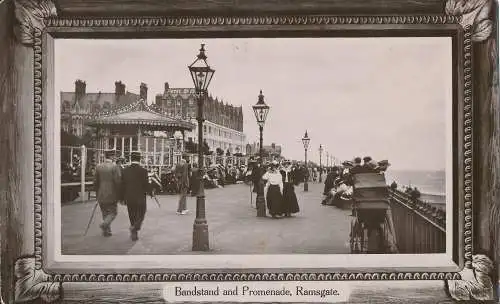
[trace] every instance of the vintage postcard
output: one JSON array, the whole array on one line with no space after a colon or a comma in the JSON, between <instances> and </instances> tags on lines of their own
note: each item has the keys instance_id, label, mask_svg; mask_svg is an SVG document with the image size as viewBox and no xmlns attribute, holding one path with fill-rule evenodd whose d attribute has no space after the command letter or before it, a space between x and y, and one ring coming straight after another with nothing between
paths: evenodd
<instances>
[{"instance_id":1,"label":"vintage postcard","mask_svg":"<svg viewBox=\"0 0 500 304\"><path fill-rule=\"evenodd\" d=\"M2 134L7 193L2 221L2 298L7 302L46 301L79 302L91 295L96 302L319 302L368 303L371 297L381 302L420 303L494 299L498 217L496 172L500 167L498 151L499 121L496 21L492 16L493 2L426 1L420 5L402 0L385 3L375 0L357 6L343 1L305 1L304 6L282 2L253 4L116 1L24 1L0 1L7 31L2 32L7 39L1 74L5 79L4 115L7 128Z\"/></svg>"}]
</instances>

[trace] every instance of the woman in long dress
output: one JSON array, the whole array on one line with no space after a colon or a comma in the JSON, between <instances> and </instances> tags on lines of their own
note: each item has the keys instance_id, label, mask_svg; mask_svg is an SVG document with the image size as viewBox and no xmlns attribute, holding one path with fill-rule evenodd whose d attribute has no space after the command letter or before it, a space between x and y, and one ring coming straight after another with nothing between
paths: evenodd
<instances>
[{"instance_id":1,"label":"woman in long dress","mask_svg":"<svg viewBox=\"0 0 500 304\"><path fill-rule=\"evenodd\" d=\"M300 211L297 198L294 189L295 177L291 167L291 163L289 161L285 161L283 167L280 171L282 178L284 187L283 188L283 201L284 205L283 211L285 212L282 214L289 218L291 215Z\"/></svg>"},{"instance_id":2,"label":"woman in long dress","mask_svg":"<svg viewBox=\"0 0 500 304\"><path fill-rule=\"evenodd\" d=\"M270 167L270 170L265 173L262 178L263 180L267 181L265 187L266 198L267 206L270 215L274 218L283 213L284 213L283 198L283 182L281 173L277 169L277 163L273 162Z\"/></svg>"}]
</instances>

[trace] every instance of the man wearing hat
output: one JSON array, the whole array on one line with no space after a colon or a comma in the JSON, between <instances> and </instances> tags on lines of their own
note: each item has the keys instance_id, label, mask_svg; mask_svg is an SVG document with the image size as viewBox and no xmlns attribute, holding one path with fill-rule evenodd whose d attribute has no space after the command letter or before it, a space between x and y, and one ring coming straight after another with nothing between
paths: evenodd
<instances>
[{"instance_id":1,"label":"man wearing hat","mask_svg":"<svg viewBox=\"0 0 500 304\"><path fill-rule=\"evenodd\" d=\"M265 173L259 161L259 158L257 158L255 163L253 163L251 178L252 182L254 186L253 191L254 193L258 193L258 186L260 185L262 176Z\"/></svg>"},{"instance_id":2,"label":"man wearing hat","mask_svg":"<svg viewBox=\"0 0 500 304\"><path fill-rule=\"evenodd\" d=\"M324 188L323 195L325 196L323 200L322 199L322 204L325 205L327 201L328 194L329 194L332 188L334 188L335 184L334 183L337 178L340 177L340 168L336 166L335 165L329 173L328 173L324 183Z\"/></svg>"},{"instance_id":3,"label":"man wearing hat","mask_svg":"<svg viewBox=\"0 0 500 304\"><path fill-rule=\"evenodd\" d=\"M365 173L371 173L378 172L376 169L378 165L377 162L372 159L373 158L369 156L365 156L363 159L364 162L362 167L363 167L364 174Z\"/></svg>"},{"instance_id":4,"label":"man wearing hat","mask_svg":"<svg viewBox=\"0 0 500 304\"><path fill-rule=\"evenodd\" d=\"M130 227L131 239L134 241L138 240L138 232L141 228L144 218L146 210L146 196L150 191L150 186L148 180L148 171L140 165L141 156L139 152L133 152L131 156L131 165L123 169L122 173L123 189L124 194L123 195L125 203L127 207L131 226Z\"/></svg>"},{"instance_id":5,"label":"man wearing hat","mask_svg":"<svg viewBox=\"0 0 500 304\"><path fill-rule=\"evenodd\" d=\"M363 168L361 164L361 158L359 157L355 157L353 161L353 166L350 170L350 173L353 174L362 173L364 172Z\"/></svg>"},{"instance_id":6,"label":"man wearing hat","mask_svg":"<svg viewBox=\"0 0 500 304\"><path fill-rule=\"evenodd\" d=\"M105 153L105 159L103 163L98 164L95 171L94 184L94 188L96 192L96 195L103 219L103 221L100 225L103 236L108 237L112 235L111 230L111 224L116 217L117 213L117 203L120 197L121 183L121 169L113 162L114 152L113 150L107 150Z\"/></svg>"},{"instance_id":7,"label":"man wearing hat","mask_svg":"<svg viewBox=\"0 0 500 304\"><path fill-rule=\"evenodd\" d=\"M176 177L180 194L177 211L177 215L184 215L188 213L186 202L186 198L189 187L189 167L185 159L181 159L180 163L176 164L175 173Z\"/></svg>"}]
</instances>

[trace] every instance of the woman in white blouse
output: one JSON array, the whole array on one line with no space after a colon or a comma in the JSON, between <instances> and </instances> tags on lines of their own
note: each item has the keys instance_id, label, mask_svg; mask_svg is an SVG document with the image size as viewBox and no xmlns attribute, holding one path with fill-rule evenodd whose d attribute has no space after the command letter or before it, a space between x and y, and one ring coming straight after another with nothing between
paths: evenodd
<instances>
[{"instance_id":1,"label":"woman in white blouse","mask_svg":"<svg viewBox=\"0 0 500 304\"><path fill-rule=\"evenodd\" d=\"M284 213L283 198L283 182L281 173L277 169L277 163L273 162L270 167L270 170L263 175L262 179L266 181L265 189L267 205L270 215L274 218L283 213Z\"/></svg>"}]
</instances>

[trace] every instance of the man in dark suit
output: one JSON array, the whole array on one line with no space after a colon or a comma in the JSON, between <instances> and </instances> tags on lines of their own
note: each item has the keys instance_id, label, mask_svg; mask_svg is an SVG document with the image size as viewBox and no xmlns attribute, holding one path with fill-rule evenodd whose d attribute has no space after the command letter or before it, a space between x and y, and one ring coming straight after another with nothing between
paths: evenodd
<instances>
[{"instance_id":1,"label":"man in dark suit","mask_svg":"<svg viewBox=\"0 0 500 304\"><path fill-rule=\"evenodd\" d=\"M190 184L191 194L193 196L197 196L199 190L200 182L200 178L199 174L200 172L198 167L196 163L193 163L190 180Z\"/></svg>"},{"instance_id":2,"label":"man in dark suit","mask_svg":"<svg viewBox=\"0 0 500 304\"><path fill-rule=\"evenodd\" d=\"M177 212L178 215L186 215L189 211L187 210L186 201L187 192L189 188L189 168L186 160L181 158L181 162L177 164L175 169L175 173L178 183L178 187L180 191L180 195Z\"/></svg>"},{"instance_id":3,"label":"man in dark suit","mask_svg":"<svg viewBox=\"0 0 500 304\"><path fill-rule=\"evenodd\" d=\"M252 167L252 171L251 178L253 185L253 191L254 193L258 193L260 182L261 184L261 179L264 173L264 171L259 161L259 159L255 160L257 161L251 161L250 164Z\"/></svg>"},{"instance_id":4,"label":"man in dark suit","mask_svg":"<svg viewBox=\"0 0 500 304\"><path fill-rule=\"evenodd\" d=\"M353 166L350 170L350 173L353 174L362 173L366 173L364 168L361 164L361 158L359 157L355 157L353 162Z\"/></svg>"},{"instance_id":5,"label":"man in dark suit","mask_svg":"<svg viewBox=\"0 0 500 304\"><path fill-rule=\"evenodd\" d=\"M116 218L117 212L117 203L120 198L121 174L120 168L113 162L114 151L105 151L105 161L97 165L95 172L94 182L94 186L98 203L102 213L103 221L100 225L103 236L108 237L112 235L111 230L111 223Z\"/></svg>"},{"instance_id":6,"label":"man in dark suit","mask_svg":"<svg viewBox=\"0 0 500 304\"><path fill-rule=\"evenodd\" d=\"M323 194L326 195L327 195L334 186L334 182L336 178L340 176L340 171L339 167L335 166L330 170L332 171L328 172L327 176L324 183L324 189Z\"/></svg>"},{"instance_id":7,"label":"man in dark suit","mask_svg":"<svg viewBox=\"0 0 500 304\"><path fill-rule=\"evenodd\" d=\"M144 218L146 210L146 196L150 191L150 187L148 181L148 171L140 165L141 156L140 153L134 152L131 156L131 165L123 169L122 173L123 195L124 201L127 206L131 228L130 226L131 238L134 241L138 240L138 232L141 228Z\"/></svg>"}]
</instances>

